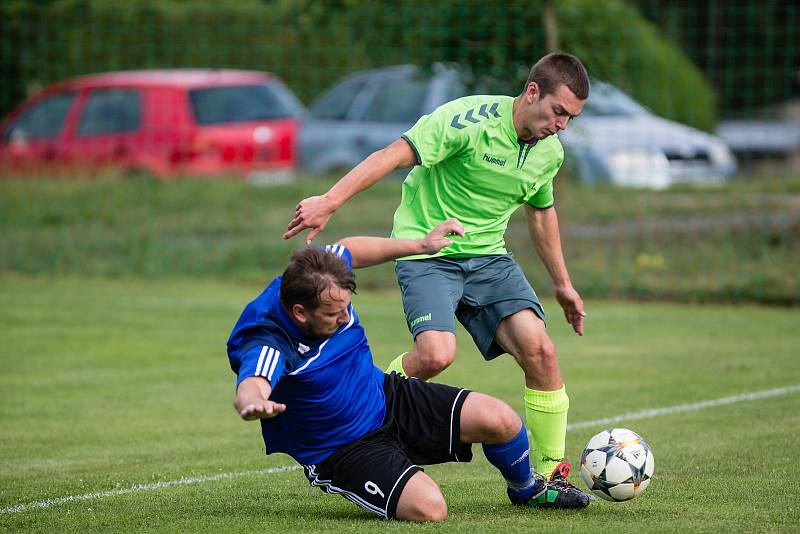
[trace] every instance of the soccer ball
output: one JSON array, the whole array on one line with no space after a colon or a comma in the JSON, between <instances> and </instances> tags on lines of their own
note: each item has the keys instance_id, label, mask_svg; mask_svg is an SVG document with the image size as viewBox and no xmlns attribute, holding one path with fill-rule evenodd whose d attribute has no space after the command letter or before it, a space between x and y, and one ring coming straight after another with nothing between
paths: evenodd
<instances>
[{"instance_id":1,"label":"soccer ball","mask_svg":"<svg viewBox=\"0 0 800 534\"><path fill-rule=\"evenodd\" d=\"M654 458L649 446L639 435L632 431L624 428L611 428L598 433L590 439L581 456L581 475L588 487L595 495L607 500L616 502L629 500L641 494L648 486L654 471Z\"/></svg>"}]
</instances>

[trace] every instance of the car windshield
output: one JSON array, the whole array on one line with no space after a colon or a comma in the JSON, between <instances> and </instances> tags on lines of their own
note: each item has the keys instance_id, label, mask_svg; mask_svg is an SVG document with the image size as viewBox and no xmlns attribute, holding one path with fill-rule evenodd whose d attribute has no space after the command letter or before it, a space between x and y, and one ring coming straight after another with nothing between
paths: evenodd
<instances>
[{"instance_id":1,"label":"car windshield","mask_svg":"<svg viewBox=\"0 0 800 534\"><path fill-rule=\"evenodd\" d=\"M297 116L302 113L302 106L290 92L282 85L275 81L268 84L228 86L195 89L189 92L192 109L197 123L203 125L277 119Z\"/></svg>"},{"instance_id":2,"label":"car windshield","mask_svg":"<svg viewBox=\"0 0 800 534\"><path fill-rule=\"evenodd\" d=\"M61 131L68 112L76 96L76 92L68 92L44 98L23 112L9 127L5 136L7 140L23 142L32 139L47 139L56 137Z\"/></svg>"},{"instance_id":3,"label":"car windshield","mask_svg":"<svg viewBox=\"0 0 800 534\"><path fill-rule=\"evenodd\" d=\"M412 79L402 79L388 78L375 84L376 92L372 100L363 112L361 119L368 121L414 123L422 114L422 108L429 85L428 80Z\"/></svg>"},{"instance_id":4,"label":"car windshield","mask_svg":"<svg viewBox=\"0 0 800 534\"><path fill-rule=\"evenodd\" d=\"M351 106L367 82L367 78L361 77L359 78L352 78L338 84L318 98L312 105L310 109L312 116L321 119L341 120L345 119Z\"/></svg>"},{"instance_id":5,"label":"car windshield","mask_svg":"<svg viewBox=\"0 0 800 534\"><path fill-rule=\"evenodd\" d=\"M618 89L611 85L603 82L593 82L590 91L590 95L585 104L583 109L582 116L632 116L649 114L649 112L642 106Z\"/></svg>"}]
</instances>

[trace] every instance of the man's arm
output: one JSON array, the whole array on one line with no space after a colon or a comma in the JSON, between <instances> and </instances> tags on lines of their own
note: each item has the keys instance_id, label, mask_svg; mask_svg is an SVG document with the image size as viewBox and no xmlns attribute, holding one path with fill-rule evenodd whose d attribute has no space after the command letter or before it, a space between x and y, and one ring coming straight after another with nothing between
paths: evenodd
<instances>
[{"instance_id":1,"label":"man's arm","mask_svg":"<svg viewBox=\"0 0 800 534\"><path fill-rule=\"evenodd\" d=\"M272 390L269 382L261 377L253 376L245 379L238 385L234 406L237 411L244 420L249 420L264 419L274 417L286 410L285 404L276 403L268 399Z\"/></svg>"},{"instance_id":2,"label":"man's arm","mask_svg":"<svg viewBox=\"0 0 800 534\"><path fill-rule=\"evenodd\" d=\"M287 232L283 235L283 239L288 239L298 234L305 229L311 229L306 239L306 243L310 244L314 237L324 229L332 214L348 200L361 191L368 188L395 169L413 166L416 162L416 157L409 143L401 138L386 147L373 153L355 167L342 178L324 195L306 198L297 205L293 218L287 226Z\"/></svg>"},{"instance_id":3,"label":"man's arm","mask_svg":"<svg viewBox=\"0 0 800 534\"><path fill-rule=\"evenodd\" d=\"M546 267L553 283L555 296L564 311L565 317L576 333L583 336L583 320L586 315L582 299L571 283L562 251L557 215L555 208L538 209L526 204L525 213L529 233L538 255Z\"/></svg>"},{"instance_id":4,"label":"man's arm","mask_svg":"<svg viewBox=\"0 0 800 534\"><path fill-rule=\"evenodd\" d=\"M464 229L460 222L455 219L449 219L438 225L424 238L416 240L405 240L386 238L361 236L344 238L338 242L345 246L351 253L354 269L374 265L405 256L420 254L433 254L453 243L445 236L452 235L464 236Z\"/></svg>"}]
</instances>

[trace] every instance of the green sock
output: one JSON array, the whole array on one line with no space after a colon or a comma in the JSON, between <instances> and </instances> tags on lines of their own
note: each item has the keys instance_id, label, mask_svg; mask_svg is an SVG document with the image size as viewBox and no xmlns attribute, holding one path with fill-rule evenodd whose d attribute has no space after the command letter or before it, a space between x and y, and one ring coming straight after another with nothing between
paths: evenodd
<instances>
[{"instance_id":1,"label":"green sock","mask_svg":"<svg viewBox=\"0 0 800 534\"><path fill-rule=\"evenodd\" d=\"M390 374L393 370L394 371L404 376L408 376L403 368L402 363L403 357L408 353L402 353L389 364L385 371L386 374Z\"/></svg>"},{"instance_id":2,"label":"green sock","mask_svg":"<svg viewBox=\"0 0 800 534\"><path fill-rule=\"evenodd\" d=\"M545 477L549 477L553 470L564 457L567 416L569 405L569 399L563 385L558 391L539 391L525 388L524 398L527 425L532 435L532 446L534 458L534 469Z\"/></svg>"}]
</instances>

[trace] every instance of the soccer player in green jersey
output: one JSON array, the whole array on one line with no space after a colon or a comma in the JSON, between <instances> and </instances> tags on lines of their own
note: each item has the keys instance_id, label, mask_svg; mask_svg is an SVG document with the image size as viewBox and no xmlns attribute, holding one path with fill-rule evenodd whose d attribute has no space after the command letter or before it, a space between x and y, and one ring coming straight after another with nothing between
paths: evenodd
<instances>
[{"instance_id":1,"label":"soccer player in green jersey","mask_svg":"<svg viewBox=\"0 0 800 534\"><path fill-rule=\"evenodd\" d=\"M411 256L397 260L396 269L408 325L414 340L413 349L397 358L388 369L424 379L434 377L452 363L456 355L455 317L468 330L486 361L506 352L512 355L525 373L525 415L532 434L535 470L552 481L565 481L570 468L564 457L568 400L553 344L546 331L542 306L516 262L505 249L504 234L509 218L518 207L523 205L533 245L552 278L554 294L576 334L583 335L584 304L571 282L563 256L553 193L553 179L565 159L557 133L582 111L590 87L586 70L576 56L553 52L534 64L520 96L469 96L446 103L422 118L398 140L369 156L322 195L301 200L283 238L289 238L308 228L307 243L323 230L332 214L354 195L367 188L397 168L414 167L403 182L401 203L394 215L393 238L418 239L428 234L437 224L451 217L460 220L466 232L436 254Z\"/></svg>"}]
</instances>

